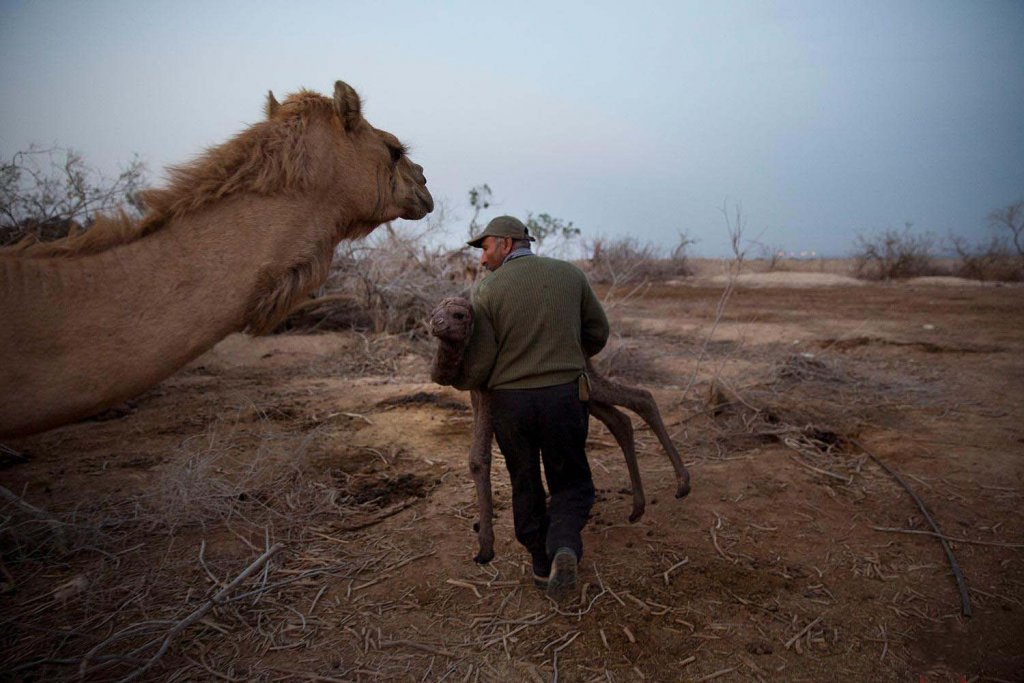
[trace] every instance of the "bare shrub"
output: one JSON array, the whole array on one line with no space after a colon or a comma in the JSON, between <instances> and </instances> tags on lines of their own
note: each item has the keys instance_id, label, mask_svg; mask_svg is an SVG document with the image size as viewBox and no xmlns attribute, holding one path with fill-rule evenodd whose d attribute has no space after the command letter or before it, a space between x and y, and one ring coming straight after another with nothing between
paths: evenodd
<instances>
[{"instance_id":1,"label":"bare shrub","mask_svg":"<svg viewBox=\"0 0 1024 683\"><path fill-rule=\"evenodd\" d=\"M911 224L907 223L902 231L892 229L870 236L862 234L855 238L854 273L857 278L872 280L889 280L931 275L944 274L933 259L934 239L928 234L914 234L911 230Z\"/></svg>"},{"instance_id":2,"label":"bare shrub","mask_svg":"<svg viewBox=\"0 0 1024 683\"><path fill-rule=\"evenodd\" d=\"M634 284L646 281L693 275L693 270L689 261L689 249L696 242L682 231L676 246L669 251L649 243L645 243L632 236L613 239L597 238L590 242L588 251L591 255L584 265L592 282L604 284Z\"/></svg>"},{"instance_id":3,"label":"bare shrub","mask_svg":"<svg viewBox=\"0 0 1024 683\"><path fill-rule=\"evenodd\" d=\"M758 248L758 259L764 263L766 272L773 272L779 269L785 256L785 251L778 245L760 244Z\"/></svg>"},{"instance_id":4,"label":"bare shrub","mask_svg":"<svg viewBox=\"0 0 1024 683\"><path fill-rule=\"evenodd\" d=\"M344 242L339 246L327 281L314 298L296 308L278 330L301 329L348 329L371 333L405 334L417 338L427 338L426 319L433 307L444 297L466 294L470 283L467 279L473 260L465 248L453 251L431 241L429 234L434 226L415 226L403 223L398 227L389 224L361 243Z\"/></svg>"},{"instance_id":5,"label":"bare shrub","mask_svg":"<svg viewBox=\"0 0 1024 683\"><path fill-rule=\"evenodd\" d=\"M72 232L89 228L97 213L124 212L137 216L141 207L138 198L139 192L145 188L145 167L138 158L133 159L116 178L108 178L87 163L79 153L69 148L58 147L46 148L33 146L26 150L17 152L8 160L0 159L0 245L12 244L26 238L38 241L47 241L63 237Z\"/></svg>"},{"instance_id":6,"label":"bare shrub","mask_svg":"<svg viewBox=\"0 0 1024 683\"><path fill-rule=\"evenodd\" d=\"M723 317L730 299L736 288L736 284L746 258L751 243L745 240L746 220L740 203L734 204L731 218L728 203L724 201L720 211L723 217L733 257L728 264L727 283L717 302L713 321L699 349L695 365L682 393L685 399L697 380L703 362L707 356L711 341ZM713 374L711 381L712 386L719 379L726 359L722 359Z\"/></svg>"},{"instance_id":7,"label":"bare shrub","mask_svg":"<svg viewBox=\"0 0 1024 683\"><path fill-rule=\"evenodd\" d=\"M1021 257L1011 249L1007 240L1003 236L994 235L987 244L970 245L964 237L951 235L950 242L959 260L954 272L959 277L984 281L1024 281L1024 268Z\"/></svg>"},{"instance_id":8,"label":"bare shrub","mask_svg":"<svg viewBox=\"0 0 1024 683\"><path fill-rule=\"evenodd\" d=\"M597 356L593 360L598 371L607 378L636 384L651 385L663 384L666 380L666 374L654 355L647 351L641 341L627 338L627 334L613 341Z\"/></svg>"},{"instance_id":9,"label":"bare shrub","mask_svg":"<svg viewBox=\"0 0 1024 683\"><path fill-rule=\"evenodd\" d=\"M771 369L769 383L774 384L809 382L813 381L835 383L847 381L847 377L835 361L825 358L817 357L814 353L790 353L784 358L775 362Z\"/></svg>"},{"instance_id":10,"label":"bare shrub","mask_svg":"<svg viewBox=\"0 0 1024 683\"><path fill-rule=\"evenodd\" d=\"M990 227L995 231L1010 240L1017 257L1024 269L1024 200L1019 200L1003 208L992 212L989 216ZM1009 244L1006 248L1009 252Z\"/></svg>"}]
</instances>

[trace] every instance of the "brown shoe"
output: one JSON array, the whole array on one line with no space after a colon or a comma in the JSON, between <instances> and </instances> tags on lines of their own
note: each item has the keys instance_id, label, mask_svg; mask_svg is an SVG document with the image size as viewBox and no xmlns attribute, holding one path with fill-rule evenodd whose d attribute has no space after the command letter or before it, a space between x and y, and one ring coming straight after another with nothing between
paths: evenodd
<instances>
[{"instance_id":1,"label":"brown shoe","mask_svg":"<svg viewBox=\"0 0 1024 683\"><path fill-rule=\"evenodd\" d=\"M571 548L561 548L556 551L552 564L552 568L547 587L547 596L557 601L561 602L574 596L576 592L577 578L577 555Z\"/></svg>"}]
</instances>

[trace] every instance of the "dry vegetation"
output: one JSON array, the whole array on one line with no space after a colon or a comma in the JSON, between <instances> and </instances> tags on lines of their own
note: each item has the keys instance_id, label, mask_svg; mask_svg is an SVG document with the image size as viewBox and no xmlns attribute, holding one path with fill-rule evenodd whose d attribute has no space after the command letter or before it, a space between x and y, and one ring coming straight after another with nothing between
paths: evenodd
<instances>
[{"instance_id":1,"label":"dry vegetation","mask_svg":"<svg viewBox=\"0 0 1024 683\"><path fill-rule=\"evenodd\" d=\"M403 334L413 338L427 337L426 318L433 307L446 296L466 295L477 271L469 249L451 250L428 239L436 226L429 225L414 228L386 226L362 242L343 242L338 248L328 280L310 301L297 309L282 325L281 330L330 330L349 329L370 333Z\"/></svg>"},{"instance_id":2,"label":"dry vegetation","mask_svg":"<svg viewBox=\"0 0 1024 683\"><path fill-rule=\"evenodd\" d=\"M637 430L649 507L639 524L625 524L630 505L624 463L609 434L594 425L589 446L599 492L578 601L558 608L530 585L527 560L512 540L507 478L495 467L498 558L486 568L473 565L473 487L465 468L470 416L466 396L430 385L420 321L438 296L468 286L460 267L413 236L386 232L342 258L320 305L341 331L250 339L234 336L110 420L75 425L14 443L3 459L2 481L19 499L0 506L0 536L4 565L2 664L6 677L21 680L641 680L961 680L1014 680L1024 671L1018 643L1024 625L1020 442L1021 303L1018 288L864 285L860 287L749 288L733 277L730 298L706 277L650 282L642 289L598 286L622 304L611 307L617 338L602 360L609 373L651 387L694 475L694 493L682 502L671 498L671 470L649 431ZM973 615L966 619L947 559L921 509L863 447L897 470L928 506L963 570ZM692 268L716 274L725 264L689 261ZM326 300L353 302L337 319ZM841 269L850 264L814 262L817 271ZM753 260L744 275L770 270Z\"/></svg>"},{"instance_id":3,"label":"dry vegetation","mask_svg":"<svg viewBox=\"0 0 1024 683\"><path fill-rule=\"evenodd\" d=\"M13 442L0 453L2 573L0 663L5 680L448 681L795 680L1024 680L1024 580L1022 498L1024 311L1019 288L884 284L834 287L860 263L883 279L923 274L917 242L864 245L867 259L799 261L780 259L709 261L690 258L686 236L672 255L628 239L594 244L585 267L608 304L616 337L598 362L608 375L651 387L694 476L694 492L684 502L671 499L671 469L648 430L636 431L650 506L639 524L626 525L630 502L624 463L609 434L595 424L588 445L599 495L586 543L580 599L560 608L531 587L527 560L512 540L509 488L499 460L494 469L499 557L489 566L473 565L473 487L465 467L471 417L466 396L428 384L425 316L440 298L469 290L475 255L431 244L422 231L388 226L367 242L343 247L326 287L288 319L281 334L260 340L233 336L180 373L107 417ZM963 575L970 618L940 542L948 545ZM995 261L978 262L978 278L991 279ZM1013 260L1009 239L991 246Z\"/></svg>"}]
</instances>

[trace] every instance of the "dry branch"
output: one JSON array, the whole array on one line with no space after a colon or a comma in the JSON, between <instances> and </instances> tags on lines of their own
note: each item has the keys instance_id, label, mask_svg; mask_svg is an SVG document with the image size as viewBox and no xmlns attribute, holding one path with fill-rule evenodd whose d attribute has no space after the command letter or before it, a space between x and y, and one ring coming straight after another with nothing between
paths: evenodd
<instances>
[{"instance_id":1,"label":"dry branch","mask_svg":"<svg viewBox=\"0 0 1024 683\"><path fill-rule=\"evenodd\" d=\"M1018 543L1009 543L975 540L957 537L951 537L935 532L924 530L909 529L873 526L873 530L894 533L900 533L933 536L949 542L970 544L975 545L989 546L1011 548L1024 548L1024 544Z\"/></svg>"},{"instance_id":2,"label":"dry branch","mask_svg":"<svg viewBox=\"0 0 1024 683\"><path fill-rule=\"evenodd\" d=\"M901 485L913 499L925 518L933 529L945 552L956 581L960 595L963 615L969 618L972 614L970 600L963 574L948 542L923 501L902 477L856 439L851 439L850 442L862 451L881 467Z\"/></svg>"},{"instance_id":3,"label":"dry branch","mask_svg":"<svg viewBox=\"0 0 1024 683\"><path fill-rule=\"evenodd\" d=\"M270 558L284 547L282 544L275 544L247 567L233 580L185 618L173 626L163 638L159 649L146 663L122 679L120 683L126 683L137 679L150 669L167 651L174 639L187 628L199 622L213 608L224 603L229 593L255 572L259 571L268 562ZM89 662L105 645L123 638L129 631L134 632L148 624L135 624L120 631L96 646L86 655L80 666L80 673L83 677L88 671ZM152 639L144 648L158 641Z\"/></svg>"}]
</instances>

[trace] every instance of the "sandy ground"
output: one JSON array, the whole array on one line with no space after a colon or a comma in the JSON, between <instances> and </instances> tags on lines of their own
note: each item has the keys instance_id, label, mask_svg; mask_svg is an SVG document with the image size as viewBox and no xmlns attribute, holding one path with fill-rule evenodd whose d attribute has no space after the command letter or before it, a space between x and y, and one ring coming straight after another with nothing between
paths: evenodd
<instances>
[{"instance_id":1,"label":"sandy ground","mask_svg":"<svg viewBox=\"0 0 1024 683\"><path fill-rule=\"evenodd\" d=\"M557 607L529 584L527 557L512 538L509 489L499 453L495 458L497 557L489 566L474 565L474 492L465 464L471 420L467 395L428 383L426 344L343 333L229 339L119 413L8 443L24 457L3 456L0 482L65 523L55 528L9 506L3 508L2 669L9 680L115 680L142 670L140 680L226 680L897 681L1024 680L1024 289L951 283L847 286L834 275L766 274L741 282L717 325L713 313L723 288L709 279L652 286L641 298L612 306L614 373L652 389L693 477L693 493L676 501L670 465L649 431L635 421L648 503L644 518L630 525L626 468L607 431L593 421L589 447L599 496L585 539L580 599ZM973 616L966 617L948 559L912 497L854 442L900 473L946 534L963 574ZM231 581L275 543L283 547L237 586Z\"/></svg>"}]
</instances>

